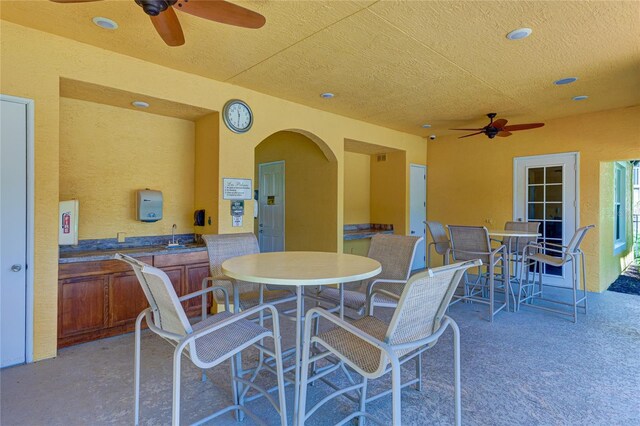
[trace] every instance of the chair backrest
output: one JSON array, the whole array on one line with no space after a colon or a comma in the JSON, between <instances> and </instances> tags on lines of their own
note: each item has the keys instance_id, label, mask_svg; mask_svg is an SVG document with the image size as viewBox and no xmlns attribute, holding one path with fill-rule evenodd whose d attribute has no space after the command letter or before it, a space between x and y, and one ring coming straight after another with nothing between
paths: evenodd
<instances>
[{"instance_id":1,"label":"chair backrest","mask_svg":"<svg viewBox=\"0 0 640 426\"><path fill-rule=\"evenodd\" d=\"M443 317L460 280L467 269L472 267L481 265L481 261L476 260L438 267L412 276L405 286L385 336L385 341L392 345L411 342L429 337L439 329Z\"/></svg>"},{"instance_id":2,"label":"chair backrest","mask_svg":"<svg viewBox=\"0 0 640 426\"><path fill-rule=\"evenodd\" d=\"M521 252L527 244L536 242L538 237L504 237L503 243L509 252ZM505 230L510 231L522 231L534 233L538 233L539 231L540 222L509 221L505 223Z\"/></svg>"},{"instance_id":3,"label":"chair backrest","mask_svg":"<svg viewBox=\"0 0 640 426\"><path fill-rule=\"evenodd\" d=\"M450 246L450 242L445 229L443 225L439 222L433 221L427 221L426 224L428 230L435 245L435 249L438 254L444 255Z\"/></svg>"},{"instance_id":4,"label":"chair backrest","mask_svg":"<svg viewBox=\"0 0 640 426\"><path fill-rule=\"evenodd\" d=\"M489 263L489 254L492 250L490 244L488 232L485 227L469 226L460 226L448 225L451 240L452 258L456 261L462 261L478 259L485 263Z\"/></svg>"},{"instance_id":5,"label":"chair backrest","mask_svg":"<svg viewBox=\"0 0 640 426\"><path fill-rule=\"evenodd\" d=\"M580 248L581 243L589 230L595 227L595 225L590 225L577 229L572 238L567 246L566 254L565 254L564 258L565 262L569 258L570 254L576 254Z\"/></svg>"},{"instance_id":6,"label":"chair backrest","mask_svg":"<svg viewBox=\"0 0 640 426\"><path fill-rule=\"evenodd\" d=\"M409 278L417 245L422 239L422 237L409 236L389 234L376 234L371 238L371 242L367 257L379 261L382 267L381 273L370 280L379 279L400 280L405 281ZM394 291L397 290L391 286L387 289ZM398 295L402 290L402 287L397 291Z\"/></svg>"},{"instance_id":7,"label":"chair backrest","mask_svg":"<svg viewBox=\"0 0 640 426\"><path fill-rule=\"evenodd\" d=\"M152 310L153 321L155 326L162 330L176 335L183 336L192 333L192 328L190 324L173 286L167 274L163 271L129 256L123 255L118 253L114 257L129 264L133 269Z\"/></svg>"},{"instance_id":8,"label":"chair backrest","mask_svg":"<svg viewBox=\"0 0 640 426\"><path fill-rule=\"evenodd\" d=\"M206 244L209 258L211 277L218 277L223 276L222 267L222 263L231 258L251 254L256 254L260 252L257 239L253 233L239 233L235 234L219 234L201 235ZM238 287L238 294L256 292L259 290L259 284L243 282ZM232 294L232 287L229 281L214 281L215 285L223 286L229 290L229 294Z\"/></svg>"}]
</instances>

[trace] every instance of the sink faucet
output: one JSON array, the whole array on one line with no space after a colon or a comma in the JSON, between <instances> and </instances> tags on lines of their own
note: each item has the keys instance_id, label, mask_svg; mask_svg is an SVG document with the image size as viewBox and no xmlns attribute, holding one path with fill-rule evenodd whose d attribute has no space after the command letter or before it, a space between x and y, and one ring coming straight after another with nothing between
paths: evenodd
<instances>
[{"instance_id":1,"label":"sink faucet","mask_svg":"<svg viewBox=\"0 0 640 426\"><path fill-rule=\"evenodd\" d=\"M172 226L172 239L170 243L170 245L175 245L179 243L175 240L175 233L178 225L174 224Z\"/></svg>"}]
</instances>

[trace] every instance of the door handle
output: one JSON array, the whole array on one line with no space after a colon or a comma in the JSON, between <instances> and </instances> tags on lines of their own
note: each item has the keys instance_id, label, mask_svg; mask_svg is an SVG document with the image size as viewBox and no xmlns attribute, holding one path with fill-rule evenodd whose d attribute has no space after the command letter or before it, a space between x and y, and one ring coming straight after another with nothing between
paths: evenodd
<instances>
[{"instance_id":1,"label":"door handle","mask_svg":"<svg viewBox=\"0 0 640 426\"><path fill-rule=\"evenodd\" d=\"M413 230L410 231L411 234L415 234L415 231Z\"/></svg>"},{"instance_id":2,"label":"door handle","mask_svg":"<svg viewBox=\"0 0 640 426\"><path fill-rule=\"evenodd\" d=\"M263 230L259 230L259 233L263 233Z\"/></svg>"},{"instance_id":3,"label":"door handle","mask_svg":"<svg viewBox=\"0 0 640 426\"><path fill-rule=\"evenodd\" d=\"M263 227L263 224L259 224L259 227Z\"/></svg>"},{"instance_id":4,"label":"door handle","mask_svg":"<svg viewBox=\"0 0 640 426\"><path fill-rule=\"evenodd\" d=\"M20 272L22 270L22 266L19 264L15 264L11 266L11 271L14 272Z\"/></svg>"}]
</instances>

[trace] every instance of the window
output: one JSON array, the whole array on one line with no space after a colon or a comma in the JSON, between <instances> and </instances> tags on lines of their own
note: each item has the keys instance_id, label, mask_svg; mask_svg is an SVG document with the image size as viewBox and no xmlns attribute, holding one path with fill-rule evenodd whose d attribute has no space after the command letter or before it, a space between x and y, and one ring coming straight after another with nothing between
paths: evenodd
<instances>
[{"instance_id":1,"label":"window","mask_svg":"<svg viewBox=\"0 0 640 426\"><path fill-rule=\"evenodd\" d=\"M626 247L626 197L627 193L626 189L626 167L622 164L616 163L614 167L614 254L617 254L623 251Z\"/></svg>"}]
</instances>

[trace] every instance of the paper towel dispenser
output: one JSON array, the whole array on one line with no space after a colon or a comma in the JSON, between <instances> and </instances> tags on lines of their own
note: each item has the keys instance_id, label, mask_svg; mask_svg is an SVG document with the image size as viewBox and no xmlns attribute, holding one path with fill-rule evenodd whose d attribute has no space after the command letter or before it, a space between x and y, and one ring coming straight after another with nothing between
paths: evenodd
<instances>
[{"instance_id":1,"label":"paper towel dispenser","mask_svg":"<svg viewBox=\"0 0 640 426\"><path fill-rule=\"evenodd\" d=\"M163 201L162 192L153 190L146 189L144 190L138 190L137 195L137 220L144 222L155 222L162 219Z\"/></svg>"}]
</instances>

